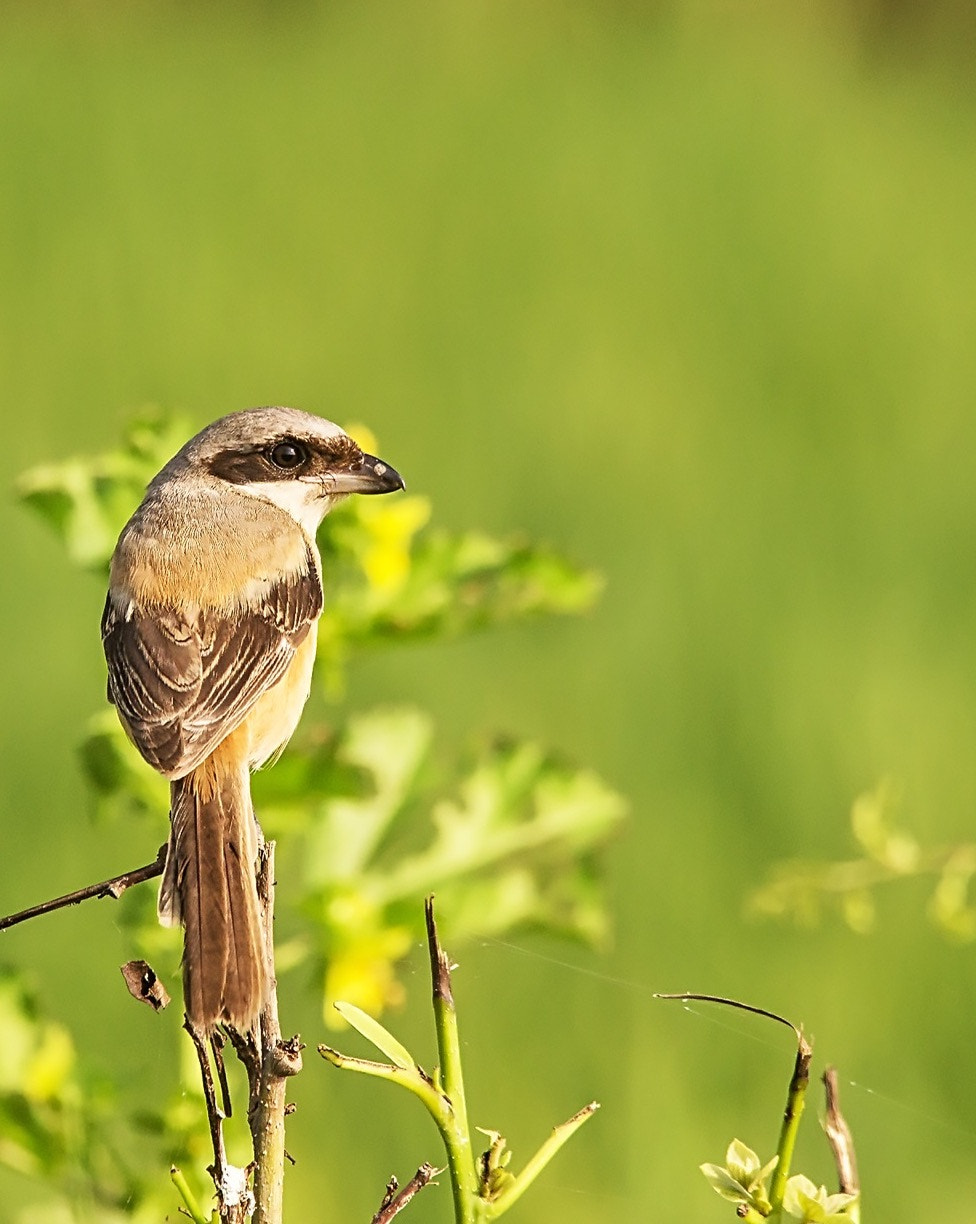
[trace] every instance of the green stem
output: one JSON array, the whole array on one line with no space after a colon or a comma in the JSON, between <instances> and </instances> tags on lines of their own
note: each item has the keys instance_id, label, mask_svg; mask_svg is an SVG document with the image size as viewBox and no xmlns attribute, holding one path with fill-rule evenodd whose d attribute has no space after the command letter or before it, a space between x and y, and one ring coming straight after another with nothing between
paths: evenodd
<instances>
[{"instance_id":1,"label":"green stem","mask_svg":"<svg viewBox=\"0 0 976 1224\"><path fill-rule=\"evenodd\" d=\"M438 1122L446 1149L454 1203L456 1224L477 1224L485 1219L487 1204L480 1196L466 1110L457 1019L451 986L449 960L439 944L434 918L432 899L428 897L425 907L433 989L433 1008L443 1091L450 1103L450 1113Z\"/></svg>"},{"instance_id":2,"label":"green stem","mask_svg":"<svg viewBox=\"0 0 976 1224\"><path fill-rule=\"evenodd\" d=\"M798 1033L798 1046L794 1069L789 1088L786 1108L777 1149L778 1161L772 1177L769 1196L771 1208L770 1216L776 1218L780 1215L801 1117L804 1109L806 1091L809 1081L809 1070L812 1057L812 1048L802 1035Z\"/></svg>"},{"instance_id":3,"label":"green stem","mask_svg":"<svg viewBox=\"0 0 976 1224\"><path fill-rule=\"evenodd\" d=\"M182 1171L177 1166L172 1166L170 1172L171 1179L183 1200L186 1210L194 1224L211 1224L212 1218L204 1214L190 1188Z\"/></svg>"},{"instance_id":4,"label":"green stem","mask_svg":"<svg viewBox=\"0 0 976 1224\"><path fill-rule=\"evenodd\" d=\"M415 1094L424 1104L441 1131L449 1124L450 1108L443 1095L415 1068L404 1068L343 1055L329 1046L321 1044L317 1047L320 1055L337 1068L355 1071L401 1085Z\"/></svg>"},{"instance_id":5,"label":"green stem","mask_svg":"<svg viewBox=\"0 0 976 1224\"><path fill-rule=\"evenodd\" d=\"M522 1195L565 1143L599 1108L599 1104L594 1101L582 1109L566 1122L555 1128L550 1135L518 1175L501 1194L491 1202L487 1212L488 1219L495 1219L509 1209Z\"/></svg>"}]
</instances>

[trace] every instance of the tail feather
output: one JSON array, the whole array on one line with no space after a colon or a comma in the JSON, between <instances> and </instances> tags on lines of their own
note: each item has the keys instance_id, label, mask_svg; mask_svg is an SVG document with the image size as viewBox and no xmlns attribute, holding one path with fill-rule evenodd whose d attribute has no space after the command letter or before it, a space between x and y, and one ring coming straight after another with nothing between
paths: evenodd
<instances>
[{"instance_id":1,"label":"tail feather","mask_svg":"<svg viewBox=\"0 0 976 1224\"><path fill-rule=\"evenodd\" d=\"M185 929L183 966L185 1009L193 1025L206 1029L225 1022L242 1031L254 1029L268 996L270 976L255 879L257 836L250 797L248 773L243 769L223 771L212 760L171 785L171 836L159 899L160 919L169 926L181 920Z\"/></svg>"}]
</instances>

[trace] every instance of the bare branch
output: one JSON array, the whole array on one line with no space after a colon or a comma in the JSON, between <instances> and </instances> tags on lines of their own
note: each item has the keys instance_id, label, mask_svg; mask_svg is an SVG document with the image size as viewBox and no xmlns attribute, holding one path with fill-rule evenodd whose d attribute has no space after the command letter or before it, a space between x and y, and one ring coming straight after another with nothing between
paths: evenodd
<instances>
[{"instance_id":1,"label":"bare branch","mask_svg":"<svg viewBox=\"0 0 976 1224\"><path fill-rule=\"evenodd\" d=\"M184 1018L184 1027L193 1042L200 1068L207 1115L214 1155L214 1164L209 1168L217 1193L217 1209L221 1224L245 1224L250 1219L254 1204L253 1196L247 1185L248 1169L241 1169L228 1162L224 1143L222 1125L225 1115L217 1101L217 1093L210 1062L210 1053L213 1043L205 1033L195 1027L188 1017Z\"/></svg>"},{"instance_id":2,"label":"bare branch","mask_svg":"<svg viewBox=\"0 0 976 1224\"><path fill-rule=\"evenodd\" d=\"M254 1150L254 1188L256 1203L253 1224L280 1224L282 1217L282 1200L285 1160L289 1158L285 1148L285 1118L288 1112L285 1093L289 1078L301 1071L303 1046L298 1035L283 1041L279 1023L276 980L272 987L260 1021L260 1051L255 1049L251 1061L246 1060L251 1090L251 1100L248 1115ZM268 842L261 849L258 866L257 881L268 960L273 972L274 960L273 926L275 842Z\"/></svg>"},{"instance_id":3,"label":"bare branch","mask_svg":"<svg viewBox=\"0 0 976 1224\"><path fill-rule=\"evenodd\" d=\"M395 1177L391 1178L380 1209L372 1219L371 1224L388 1224L423 1188L429 1184L438 1171L430 1163L424 1163L402 1190L398 1190L398 1184Z\"/></svg>"},{"instance_id":4,"label":"bare branch","mask_svg":"<svg viewBox=\"0 0 976 1224\"><path fill-rule=\"evenodd\" d=\"M666 1001L698 1002L713 1003L744 1011L779 1023L791 1029L796 1036L799 1044L803 1045L804 1039L801 1030L785 1017L761 1007L727 997L708 994L684 992L680 993L662 993L656 992L652 997Z\"/></svg>"},{"instance_id":5,"label":"bare branch","mask_svg":"<svg viewBox=\"0 0 976 1224\"><path fill-rule=\"evenodd\" d=\"M836 1069L829 1065L823 1073L822 1080L825 1086L826 1110L823 1126L832 1151L838 1175L840 1191L844 1193L857 1193L859 1189L859 1180L852 1133L839 1108L838 1082Z\"/></svg>"},{"instance_id":6,"label":"bare branch","mask_svg":"<svg viewBox=\"0 0 976 1224\"><path fill-rule=\"evenodd\" d=\"M165 866L166 848L165 843L160 849L154 862L92 885L87 886L65 895L0 918L0 932L32 918L90 899L110 897L117 900L130 887L161 875Z\"/></svg>"}]
</instances>

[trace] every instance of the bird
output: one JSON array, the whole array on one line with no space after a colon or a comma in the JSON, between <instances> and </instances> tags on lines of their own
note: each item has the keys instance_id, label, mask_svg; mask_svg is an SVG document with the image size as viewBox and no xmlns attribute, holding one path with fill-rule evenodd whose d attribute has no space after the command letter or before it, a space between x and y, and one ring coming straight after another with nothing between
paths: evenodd
<instances>
[{"instance_id":1,"label":"bird","mask_svg":"<svg viewBox=\"0 0 976 1224\"><path fill-rule=\"evenodd\" d=\"M332 421L294 408L271 406L237 411L216 420L188 441L148 484L143 500L123 529L113 553L101 631L108 672L107 692L127 735L145 760L170 783L170 829L157 906L162 925L184 927L183 981L186 1018L198 1033L211 1034L219 1024L254 1035L271 989L273 969L262 932L255 871L260 837L250 794L250 771L275 759L294 732L309 694L318 622L323 606L322 566L314 537L323 517L349 494L386 494L405 487L399 472L362 448Z\"/></svg>"}]
</instances>

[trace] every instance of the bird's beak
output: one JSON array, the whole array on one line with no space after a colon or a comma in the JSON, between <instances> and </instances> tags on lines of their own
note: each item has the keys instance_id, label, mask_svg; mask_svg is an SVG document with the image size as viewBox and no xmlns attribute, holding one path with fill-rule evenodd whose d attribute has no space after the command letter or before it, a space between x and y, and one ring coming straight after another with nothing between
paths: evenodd
<instances>
[{"instance_id":1,"label":"bird's beak","mask_svg":"<svg viewBox=\"0 0 976 1224\"><path fill-rule=\"evenodd\" d=\"M329 492L340 494L358 493L363 494L379 494L393 492L405 488L404 481L395 469L376 457L364 453L360 462L354 466L332 471L329 475L330 485Z\"/></svg>"}]
</instances>

